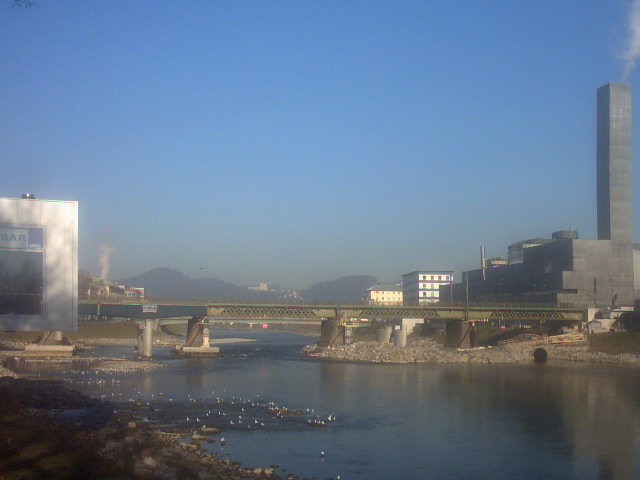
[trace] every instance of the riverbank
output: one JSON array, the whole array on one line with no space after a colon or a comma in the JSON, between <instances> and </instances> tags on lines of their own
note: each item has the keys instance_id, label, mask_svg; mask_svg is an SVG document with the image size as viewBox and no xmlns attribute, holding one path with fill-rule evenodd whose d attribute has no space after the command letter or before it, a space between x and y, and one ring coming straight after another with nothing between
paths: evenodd
<instances>
[{"instance_id":1,"label":"riverbank","mask_svg":"<svg viewBox=\"0 0 640 480\"><path fill-rule=\"evenodd\" d=\"M51 372L67 370L100 373L121 374L145 371L152 371L163 367L161 363L145 360L137 360L120 357L30 357L26 351L0 351L0 366L4 368L0 372L0 376L16 376L15 372L25 371L36 372L40 370Z\"/></svg>"},{"instance_id":2,"label":"riverbank","mask_svg":"<svg viewBox=\"0 0 640 480\"><path fill-rule=\"evenodd\" d=\"M88 397L66 387L60 382L6 377L0 378L0 430L0 476L3 480L78 479L193 479L238 480L242 478L253 479L283 479L270 467L247 467L227 459L221 459L200 449L200 441L217 441L209 436L183 435L163 431L158 426L135 421L134 415L125 408L114 409L112 404ZM287 475L287 479L296 479L294 475Z\"/></svg>"},{"instance_id":3,"label":"riverbank","mask_svg":"<svg viewBox=\"0 0 640 480\"><path fill-rule=\"evenodd\" d=\"M500 346L463 349L447 348L440 344L432 337L419 337L410 339L406 347L397 347L390 343L379 343L371 341L362 341L347 345L338 345L330 347L320 347L315 344L304 347L301 351L302 355L318 358L357 362L397 364L418 363L470 363L474 364L529 363L533 361L535 350L540 347L529 343L516 343ZM640 366L640 355L631 353L611 354L590 351L589 345L566 346L552 345L543 345L549 359L559 360L580 361L621 365Z\"/></svg>"}]
</instances>

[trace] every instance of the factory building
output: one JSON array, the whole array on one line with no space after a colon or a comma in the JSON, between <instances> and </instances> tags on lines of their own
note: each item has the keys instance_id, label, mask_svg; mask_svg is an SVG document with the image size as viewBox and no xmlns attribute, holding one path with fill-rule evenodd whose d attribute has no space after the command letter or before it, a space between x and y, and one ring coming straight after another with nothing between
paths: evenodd
<instances>
[{"instance_id":1,"label":"factory building","mask_svg":"<svg viewBox=\"0 0 640 480\"><path fill-rule=\"evenodd\" d=\"M572 306L630 306L634 304L634 262L640 269L640 251L634 254L632 231L631 164L631 86L626 84L609 83L597 90L597 214L598 240L579 239L576 231L556 231L550 239L539 238L515 243L509 246L509 264L464 272L462 282L451 286L445 285L440 288L440 298L452 297L456 301L464 301L468 292L470 302L544 303Z\"/></svg>"}]
</instances>

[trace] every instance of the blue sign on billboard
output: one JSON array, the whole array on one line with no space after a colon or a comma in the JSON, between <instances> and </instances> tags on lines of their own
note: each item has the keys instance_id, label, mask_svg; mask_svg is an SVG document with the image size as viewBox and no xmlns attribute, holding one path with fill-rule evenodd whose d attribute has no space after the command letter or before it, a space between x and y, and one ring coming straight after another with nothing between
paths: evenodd
<instances>
[{"instance_id":1,"label":"blue sign on billboard","mask_svg":"<svg viewBox=\"0 0 640 480\"><path fill-rule=\"evenodd\" d=\"M44 229L40 227L9 225L0 225L0 315L42 315L43 311L44 277Z\"/></svg>"}]
</instances>

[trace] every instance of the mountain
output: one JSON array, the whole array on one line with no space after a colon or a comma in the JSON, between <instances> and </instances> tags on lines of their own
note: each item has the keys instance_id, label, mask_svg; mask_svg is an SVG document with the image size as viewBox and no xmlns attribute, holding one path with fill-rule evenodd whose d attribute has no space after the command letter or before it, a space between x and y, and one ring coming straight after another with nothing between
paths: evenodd
<instances>
[{"instance_id":1,"label":"mountain","mask_svg":"<svg viewBox=\"0 0 640 480\"><path fill-rule=\"evenodd\" d=\"M344 277L329 281L318 283L299 292L305 301L329 302L334 303L360 303L365 293L366 289L379 283L375 277L366 275L354 275Z\"/></svg>"},{"instance_id":2,"label":"mountain","mask_svg":"<svg viewBox=\"0 0 640 480\"><path fill-rule=\"evenodd\" d=\"M145 287L145 297L152 298L179 299L243 300L260 298L256 293L239 286L214 278L206 277L198 279L192 279L180 272L169 268L157 268L137 276L122 279L121 283L131 286Z\"/></svg>"},{"instance_id":3,"label":"mountain","mask_svg":"<svg viewBox=\"0 0 640 480\"><path fill-rule=\"evenodd\" d=\"M284 301L282 294L275 292L267 292L250 290L245 287L232 284L216 278L207 277L193 279L178 271L168 268L156 268L140 275L123 279L119 282L132 287L145 287L145 297L155 299L241 301ZM299 292L304 301L315 302L344 303L360 303L366 289L378 283L375 277L364 275L354 275L319 283Z\"/></svg>"}]
</instances>

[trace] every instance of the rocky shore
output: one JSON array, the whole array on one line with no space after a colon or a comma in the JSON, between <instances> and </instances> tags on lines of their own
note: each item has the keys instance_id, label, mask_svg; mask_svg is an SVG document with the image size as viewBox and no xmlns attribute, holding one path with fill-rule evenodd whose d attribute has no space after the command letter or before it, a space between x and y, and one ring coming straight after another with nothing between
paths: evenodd
<instances>
[{"instance_id":1,"label":"rocky shore","mask_svg":"<svg viewBox=\"0 0 640 480\"><path fill-rule=\"evenodd\" d=\"M379 343L371 341L362 341L347 345L338 345L330 347L320 347L316 344L303 347L301 353L311 357L358 362L396 364L421 363L468 363L475 364L528 363L533 361L535 351L539 346L527 343L515 343L502 346L462 349L448 348L443 346L430 337L419 337L409 341L406 347L397 347L390 343ZM544 345L549 359L593 362L635 366L640 366L640 356L632 354L612 355L590 352L588 345L566 346Z\"/></svg>"},{"instance_id":2,"label":"rocky shore","mask_svg":"<svg viewBox=\"0 0 640 480\"><path fill-rule=\"evenodd\" d=\"M85 370L94 372L113 373L126 373L155 370L162 367L161 363L145 360L136 360L117 357L89 357L85 358L75 357L30 357L22 351L0 351L0 376L17 376L14 372L26 370L36 372L40 369L49 371L64 370Z\"/></svg>"},{"instance_id":3,"label":"rocky shore","mask_svg":"<svg viewBox=\"0 0 640 480\"><path fill-rule=\"evenodd\" d=\"M0 379L0 443L0 476L1 480L72 479L196 479L200 480L279 479L295 479L294 474L283 478L276 473L273 466L255 468L211 455L201 449L199 441L205 440L205 436L187 436L188 443L184 442L185 436L163 431L157 426L137 423L132 412L125 409L114 409L111 404L87 397L55 381L41 381L5 376Z\"/></svg>"}]
</instances>

